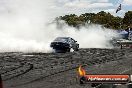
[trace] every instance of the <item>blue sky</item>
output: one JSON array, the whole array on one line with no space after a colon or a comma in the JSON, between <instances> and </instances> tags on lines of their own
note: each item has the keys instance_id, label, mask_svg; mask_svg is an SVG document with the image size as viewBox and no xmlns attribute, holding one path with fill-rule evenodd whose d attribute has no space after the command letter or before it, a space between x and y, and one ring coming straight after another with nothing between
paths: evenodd
<instances>
[{"instance_id":1,"label":"blue sky","mask_svg":"<svg viewBox=\"0 0 132 88\"><path fill-rule=\"evenodd\" d=\"M55 3L54 9L60 10L57 12L64 14L72 14L70 13L80 14L90 12L96 13L100 11L104 11L109 12L115 16L119 16L123 17L125 13L125 12L130 11L132 11L132 0L56 0L56 5ZM122 10L120 11L116 14L115 12L120 3L122 4Z\"/></svg>"},{"instance_id":2,"label":"blue sky","mask_svg":"<svg viewBox=\"0 0 132 88\"><path fill-rule=\"evenodd\" d=\"M11 12L15 12L15 9L20 9L20 10L17 11L20 11L21 13L21 9L22 9L27 8L25 9L33 8L29 11L26 12L35 11L41 10L39 11L41 12L47 13L51 15L52 15L53 18L61 15L71 14L75 14L79 15L85 13L96 13L100 11L103 11L108 12L114 15L115 16L119 16L123 17L127 11L132 11L132 0L0 0L0 14L3 13L8 12L6 13ZM117 13L116 14L116 10L120 3L122 4L122 10ZM43 8L45 8L49 10L47 11L43 10Z\"/></svg>"}]
</instances>

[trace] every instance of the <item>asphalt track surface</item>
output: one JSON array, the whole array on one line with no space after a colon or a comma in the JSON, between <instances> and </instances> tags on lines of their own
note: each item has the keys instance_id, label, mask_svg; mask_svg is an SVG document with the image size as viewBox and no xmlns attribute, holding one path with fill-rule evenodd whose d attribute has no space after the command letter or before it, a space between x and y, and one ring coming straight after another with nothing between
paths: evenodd
<instances>
[{"instance_id":1,"label":"asphalt track surface","mask_svg":"<svg viewBox=\"0 0 132 88\"><path fill-rule=\"evenodd\" d=\"M64 53L30 53L12 52L0 53L0 73L2 76L4 88L92 88L90 84L88 84L80 85L79 82L78 73L77 69L81 64L86 71L88 75L89 74L132 74L132 49L84 49L80 49L80 50L76 52ZM107 87L95 87L98 88L127 88L128 85L119 85L115 87L111 87L111 85L107 85Z\"/></svg>"}]
</instances>

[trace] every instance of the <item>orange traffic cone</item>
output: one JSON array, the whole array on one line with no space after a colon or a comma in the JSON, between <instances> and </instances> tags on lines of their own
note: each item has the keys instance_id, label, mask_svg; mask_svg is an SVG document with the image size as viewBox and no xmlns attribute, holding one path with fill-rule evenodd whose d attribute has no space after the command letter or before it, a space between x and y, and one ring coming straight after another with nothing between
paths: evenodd
<instances>
[{"instance_id":1,"label":"orange traffic cone","mask_svg":"<svg viewBox=\"0 0 132 88\"><path fill-rule=\"evenodd\" d=\"M0 75L0 88L3 88L3 86L1 74Z\"/></svg>"}]
</instances>

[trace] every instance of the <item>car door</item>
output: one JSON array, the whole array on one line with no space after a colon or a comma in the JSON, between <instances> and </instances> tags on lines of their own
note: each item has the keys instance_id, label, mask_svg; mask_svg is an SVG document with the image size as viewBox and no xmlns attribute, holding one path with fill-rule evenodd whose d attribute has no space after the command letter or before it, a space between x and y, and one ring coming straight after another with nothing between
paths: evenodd
<instances>
[{"instance_id":1,"label":"car door","mask_svg":"<svg viewBox=\"0 0 132 88\"><path fill-rule=\"evenodd\" d=\"M69 48L72 48L73 43L72 42L71 38L68 38L68 42L70 46Z\"/></svg>"},{"instance_id":2,"label":"car door","mask_svg":"<svg viewBox=\"0 0 132 88\"><path fill-rule=\"evenodd\" d=\"M76 41L75 40L71 38L71 44L73 49L77 48L76 47Z\"/></svg>"}]
</instances>

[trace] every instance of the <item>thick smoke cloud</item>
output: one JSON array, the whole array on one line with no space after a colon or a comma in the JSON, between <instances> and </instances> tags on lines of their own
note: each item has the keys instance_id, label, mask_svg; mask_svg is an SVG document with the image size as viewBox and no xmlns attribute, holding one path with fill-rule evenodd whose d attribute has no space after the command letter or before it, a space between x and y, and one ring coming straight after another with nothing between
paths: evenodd
<instances>
[{"instance_id":1,"label":"thick smoke cloud","mask_svg":"<svg viewBox=\"0 0 132 88\"><path fill-rule=\"evenodd\" d=\"M79 45L80 43L80 48L113 48L112 43L111 45L110 40L112 40L112 38L119 37L119 36L116 31L112 30L113 29L108 29L104 28L100 25L94 25L96 24L91 25L87 24L86 26L82 27L79 29L73 28L75 27L70 27L63 22L60 22L60 25L64 25L59 29L56 28L58 27L53 27L49 29L54 33L57 33L52 35L53 38L59 36L65 36L69 37L69 36L73 38L78 41ZM55 24L51 24L50 26L56 26ZM54 29L55 28L57 29Z\"/></svg>"},{"instance_id":2,"label":"thick smoke cloud","mask_svg":"<svg viewBox=\"0 0 132 88\"><path fill-rule=\"evenodd\" d=\"M0 0L0 52L18 52L16 51L23 52L50 52L53 50L49 47L51 40L52 42L54 38L58 36L69 36L75 38L79 43L81 48L109 48L113 47L107 42L114 36L117 36L116 33L110 30L103 29L102 27L98 25L94 25L87 27L83 27L80 29L79 30L72 27L67 26L65 23L61 22L62 25L63 23L63 27L60 29L59 30L56 24L57 23L53 23L49 24L53 19L51 19L52 16L52 18L59 14L52 12L51 8L54 3L54 0L45 1L43 0Z\"/></svg>"}]
</instances>

